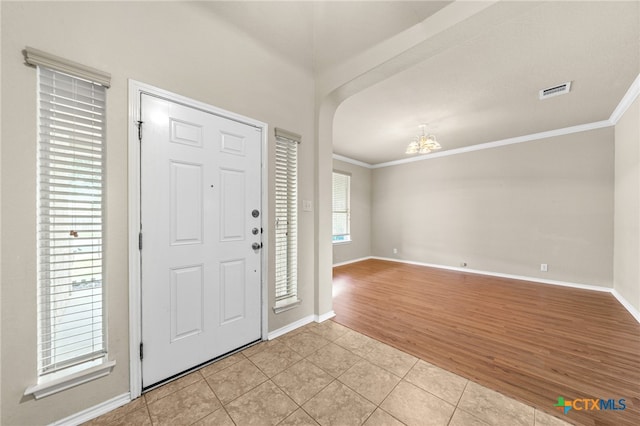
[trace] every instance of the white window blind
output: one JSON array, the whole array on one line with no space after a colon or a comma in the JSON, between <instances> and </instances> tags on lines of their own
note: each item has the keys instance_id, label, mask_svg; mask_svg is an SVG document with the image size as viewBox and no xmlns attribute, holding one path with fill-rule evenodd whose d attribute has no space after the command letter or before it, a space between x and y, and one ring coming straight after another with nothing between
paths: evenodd
<instances>
[{"instance_id":1,"label":"white window blind","mask_svg":"<svg viewBox=\"0 0 640 426\"><path fill-rule=\"evenodd\" d=\"M351 241L350 234L350 175L343 173L333 172L332 195L333 214L332 221L332 226L333 242Z\"/></svg>"},{"instance_id":2,"label":"white window blind","mask_svg":"<svg viewBox=\"0 0 640 426\"><path fill-rule=\"evenodd\" d=\"M276 128L275 195L275 266L276 284L275 293L276 308L298 303L297 292L297 155L299 136Z\"/></svg>"},{"instance_id":3,"label":"white window blind","mask_svg":"<svg viewBox=\"0 0 640 426\"><path fill-rule=\"evenodd\" d=\"M38 162L38 354L40 375L54 372L70 366L101 357L106 353L105 337L103 264L105 140L105 108L106 88L101 85L38 65L39 131Z\"/></svg>"}]
</instances>

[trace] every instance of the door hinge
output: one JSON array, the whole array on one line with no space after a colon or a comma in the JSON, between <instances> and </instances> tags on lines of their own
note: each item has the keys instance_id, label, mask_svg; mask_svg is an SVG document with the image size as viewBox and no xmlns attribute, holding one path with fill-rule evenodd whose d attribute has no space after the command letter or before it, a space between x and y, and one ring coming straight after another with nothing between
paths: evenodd
<instances>
[{"instance_id":1,"label":"door hinge","mask_svg":"<svg viewBox=\"0 0 640 426\"><path fill-rule=\"evenodd\" d=\"M139 142L142 142L142 127L143 121L137 121L138 132L138 136Z\"/></svg>"},{"instance_id":2,"label":"door hinge","mask_svg":"<svg viewBox=\"0 0 640 426\"><path fill-rule=\"evenodd\" d=\"M140 360L143 360L143 344L144 343L140 342L139 349Z\"/></svg>"},{"instance_id":3,"label":"door hinge","mask_svg":"<svg viewBox=\"0 0 640 426\"><path fill-rule=\"evenodd\" d=\"M142 232L140 232L139 235L139 250L142 250Z\"/></svg>"}]
</instances>

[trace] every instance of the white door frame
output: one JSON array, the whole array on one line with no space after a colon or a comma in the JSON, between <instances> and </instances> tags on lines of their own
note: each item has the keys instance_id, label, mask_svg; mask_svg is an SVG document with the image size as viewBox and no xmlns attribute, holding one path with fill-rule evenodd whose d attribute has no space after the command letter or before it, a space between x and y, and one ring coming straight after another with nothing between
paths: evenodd
<instances>
[{"instance_id":1,"label":"white door frame","mask_svg":"<svg viewBox=\"0 0 640 426\"><path fill-rule=\"evenodd\" d=\"M129 259L129 346L130 368L130 398L135 399L142 394L142 368L139 356L139 345L141 341L141 259L139 247L140 217L140 188L140 147L137 124L140 119L140 98L143 93L256 127L262 129L261 157L261 174L262 184L261 203L262 223L265 228L269 224L268 205L268 124L197 101L153 86L130 79L128 90L129 105L128 132L128 211L129 233L128 237ZM269 234L266 228L262 235L263 248L261 252L261 298L261 332L263 340L267 338L268 323L267 309L268 297L267 291Z\"/></svg>"}]
</instances>

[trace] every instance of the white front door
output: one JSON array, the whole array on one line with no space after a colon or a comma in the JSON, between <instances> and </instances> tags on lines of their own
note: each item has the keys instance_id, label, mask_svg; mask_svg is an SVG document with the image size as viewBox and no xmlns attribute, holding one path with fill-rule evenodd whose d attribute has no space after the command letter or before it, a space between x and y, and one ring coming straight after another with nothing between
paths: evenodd
<instances>
[{"instance_id":1,"label":"white front door","mask_svg":"<svg viewBox=\"0 0 640 426\"><path fill-rule=\"evenodd\" d=\"M142 363L143 387L147 387L261 338L261 135L261 129L143 93L141 102L142 139L141 143L142 325L143 358Z\"/></svg>"}]
</instances>

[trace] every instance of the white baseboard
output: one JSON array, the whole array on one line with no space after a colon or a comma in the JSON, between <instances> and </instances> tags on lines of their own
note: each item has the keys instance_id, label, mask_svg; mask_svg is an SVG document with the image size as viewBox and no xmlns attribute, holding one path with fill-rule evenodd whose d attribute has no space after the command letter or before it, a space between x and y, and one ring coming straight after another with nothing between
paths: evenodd
<instances>
[{"instance_id":1,"label":"white baseboard","mask_svg":"<svg viewBox=\"0 0 640 426\"><path fill-rule=\"evenodd\" d=\"M320 315L310 315L278 329L268 333L267 339L271 340L283 335L296 329L304 326L312 322L320 323L328 319L335 317L336 313L332 310L328 312Z\"/></svg>"},{"instance_id":2,"label":"white baseboard","mask_svg":"<svg viewBox=\"0 0 640 426\"><path fill-rule=\"evenodd\" d=\"M317 315L310 315L287 325L278 329L268 333L267 339L270 340L274 339L280 336L312 322L316 321Z\"/></svg>"},{"instance_id":3,"label":"white baseboard","mask_svg":"<svg viewBox=\"0 0 640 426\"><path fill-rule=\"evenodd\" d=\"M81 424L107 413L130 402L131 400L130 393L127 393L120 395L72 415L52 423L51 426L73 426Z\"/></svg>"},{"instance_id":4,"label":"white baseboard","mask_svg":"<svg viewBox=\"0 0 640 426\"><path fill-rule=\"evenodd\" d=\"M372 256L371 258L373 259L403 263L436 268L461 272L505 278L519 280L569 287L604 292L611 292L612 288L601 286L591 285L576 283L554 280L545 279L534 277L500 273L496 272L477 270L461 267L454 267L450 266L411 261L399 259Z\"/></svg>"},{"instance_id":5,"label":"white baseboard","mask_svg":"<svg viewBox=\"0 0 640 426\"><path fill-rule=\"evenodd\" d=\"M637 309L619 293L616 289L611 289L611 293L627 310L636 320L639 324L640 322L640 311Z\"/></svg>"},{"instance_id":6,"label":"white baseboard","mask_svg":"<svg viewBox=\"0 0 640 426\"><path fill-rule=\"evenodd\" d=\"M554 285L594 291L605 292L612 294L635 319L640 323L640 312L617 291L613 288L608 287L575 283L553 280L543 279L535 277L524 276L477 270L459 267L454 267L442 265L411 261L400 259L388 258L375 256L371 256L370 259L374 259L423 266L469 273L499 277L526 281L538 283Z\"/></svg>"},{"instance_id":7,"label":"white baseboard","mask_svg":"<svg viewBox=\"0 0 640 426\"><path fill-rule=\"evenodd\" d=\"M370 259L374 258L371 256L366 256L368 257L357 258L359 259L354 259L342 262L336 263L335 263L331 266L335 267L342 266Z\"/></svg>"},{"instance_id":8,"label":"white baseboard","mask_svg":"<svg viewBox=\"0 0 640 426\"><path fill-rule=\"evenodd\" d=\"M335 312L332 310L324 314L318 315L315 316L315 322L320 323L325 321L336 316Z\"/></svg>"}]
</instances>

